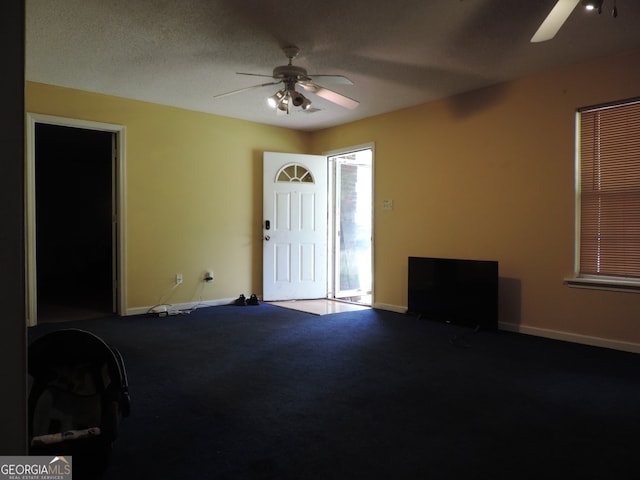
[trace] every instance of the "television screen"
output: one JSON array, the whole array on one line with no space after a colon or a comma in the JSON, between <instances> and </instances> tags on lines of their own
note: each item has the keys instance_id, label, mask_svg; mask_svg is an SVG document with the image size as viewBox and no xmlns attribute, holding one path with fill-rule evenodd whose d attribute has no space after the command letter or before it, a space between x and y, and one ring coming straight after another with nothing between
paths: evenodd
<instances>
[{"instance_id":1,"label":"television screen","mask_svg":"<svg viewBox=\"0 0 640 480\"><path fill-rule=\"evenodd\" d=\"M409 257L408 274L408 312L425 318L486 329L497 329L498 319L498 261Z\"/></svg>"}]
</instances>

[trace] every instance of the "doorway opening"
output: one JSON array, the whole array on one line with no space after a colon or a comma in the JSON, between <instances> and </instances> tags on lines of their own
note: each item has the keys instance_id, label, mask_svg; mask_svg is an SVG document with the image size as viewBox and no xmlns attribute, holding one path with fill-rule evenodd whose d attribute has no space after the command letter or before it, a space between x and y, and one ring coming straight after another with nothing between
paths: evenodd
<instances>
[{"instance_id":1,"label":"doorway opening","mask_svg":"<svg viewBox=\"0 0 640 480\"><path fill-rule=\"evenodd\" d=\"M373 250L372 246L373 232L373 146L366 146L330 155L328 159L332 174L330 178L331 205L330 236L332 259L329 266L330 273L329 298L370 306L373 302Z\"/></svg>"},{"instance_id":2,"label":"doorway opening","mask_svg":"<svg viewBox=\"0 0 640 480\"><path fill-rule=\"evenodd\" d=\"M36 127L36 260L37 264L38 318L40 322L47 322L108 315L114 313L112 286L112 253L113 249L111 227L112 185L111 177L112 163L112 133L38 123Z\"/></svg>"},{"instance_id":3,"label":"doorway opening","mask_svg":"<svg viewBox=\"0 0 640 480\"><path fill-rule=\"evenodd\" d=\"M123 269L121 215L123 205L122 182L123 159L121 158L124 127L28 114L26 197L27 324L85 319L122 313L123 287L120 273Z\"/></svg>"}]
</instances>

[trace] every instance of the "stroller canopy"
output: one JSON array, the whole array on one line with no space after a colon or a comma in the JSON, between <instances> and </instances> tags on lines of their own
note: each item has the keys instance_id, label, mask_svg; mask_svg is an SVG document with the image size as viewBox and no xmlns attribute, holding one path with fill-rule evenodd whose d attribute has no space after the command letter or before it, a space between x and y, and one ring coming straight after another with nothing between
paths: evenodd
<instances>
[{"instance_id":1,"label":"stroller canopy","mask_svg":"<svg viewBox=\"0 0 640 480\"><path fill-rule=\"evenodd\" d=\"M122 358L118 350L108 345L99 337L87 331L76 329L65 329L49 333L33 341L28 348L28 371L33 381L29 396L29 433L31 454L49 454L51 449L68 454L94 454L101 458L107 458L111 445L118 435L120 421L130 413L130 402L126 372Z\"/></svg>"}]
</instances>

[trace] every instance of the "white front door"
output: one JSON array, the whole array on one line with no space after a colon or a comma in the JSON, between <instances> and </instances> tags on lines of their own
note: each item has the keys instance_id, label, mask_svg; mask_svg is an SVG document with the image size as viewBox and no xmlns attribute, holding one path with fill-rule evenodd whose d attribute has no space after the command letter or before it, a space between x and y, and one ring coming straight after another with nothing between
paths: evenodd
<instances>
[{"instance_id":1,"label":"white front door","mask_svg":"<svg viewBox=\"0 0 640 480\"><path fill-rule=\"evenodd\" d=\"M302 299L325 298L327 294L326 270L327 264L327 159L323 156L264 152L263 162L263 299L267 301Z\"/></svg>"}]
</instances>

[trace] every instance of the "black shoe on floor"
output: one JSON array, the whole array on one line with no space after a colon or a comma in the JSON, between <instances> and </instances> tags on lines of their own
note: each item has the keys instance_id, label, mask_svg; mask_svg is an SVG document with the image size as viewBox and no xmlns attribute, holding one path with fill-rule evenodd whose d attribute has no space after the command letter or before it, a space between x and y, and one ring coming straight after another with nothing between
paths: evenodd
<instances>
[{"instance_id":1,"label":"black shoe on floor","mask_svg":"<svg viewBox=\"0 0 640 480\"><path fill-rule=\"evenodd\" d=\"M240 296L234 301L234 305L239 306L246 306L247 304L246 298L245 298L244 294L240 294Z\"/></svg>"},{"instance_id":2,"label":"black shoe on floor","mask_svg":"<svg viewBox=\"0 0 640 480\"><path fill-rule=\"evenodd\" d=\"M259 305L259 301L256 295L257 294L252 294L248 300L247 301L247 305Z\"/></svg>"}]
</instances>

